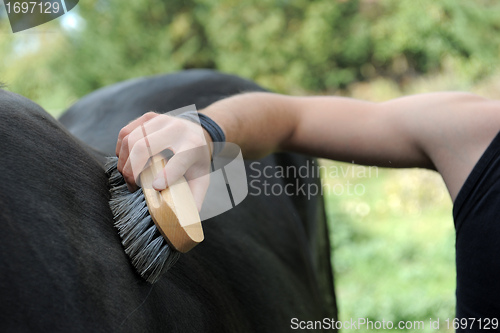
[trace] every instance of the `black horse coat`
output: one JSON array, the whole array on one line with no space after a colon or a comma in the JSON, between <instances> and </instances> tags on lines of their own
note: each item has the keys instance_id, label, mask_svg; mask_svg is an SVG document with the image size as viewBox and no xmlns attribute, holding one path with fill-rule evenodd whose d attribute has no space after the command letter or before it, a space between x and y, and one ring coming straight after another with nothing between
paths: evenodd
<instances>
[{"instance_id":1,"label":"black horse coat","mask_svg":"<svg viewBox=\"0 0 500 333\"><path fill-rule=\"evenodd\" d=\"M104 155L112 155L119 129L133 119L150 110L165 112L190 104L202 108L219 99L239 92L262 89L249 81L211 71L193 70L173 74L127 81L96 91L77 102L59 119L69 132L35 103L15 94L0 89L0 332L291 332L291 318L302 320L319 320L336 317L336 311L330 262L330 249L321 197L250 195L237 207L204 223L205 241L181 258L158 283L151 285L140 278L124 252L108 206L108 183L102 165ZM311 159L293 154L277 154L261 160L259 166L311 166ZM318 184L318 178L294 179L275 177L266 180L272 184Z\"/></svg>"}]
</instances>

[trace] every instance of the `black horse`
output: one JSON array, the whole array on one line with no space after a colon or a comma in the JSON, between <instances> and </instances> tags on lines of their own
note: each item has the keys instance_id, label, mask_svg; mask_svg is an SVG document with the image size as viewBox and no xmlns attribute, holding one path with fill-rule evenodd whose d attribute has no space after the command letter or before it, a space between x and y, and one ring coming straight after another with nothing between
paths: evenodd
<instances>
[{"instance_id":1,"label":"black horse","mask_svg":"<svg viewBox=\"0 0 500 333\"><path fill-rule=\"evenodd\" d=\"M330 261L330 247L321 197L250 195L237 207L204 223L205 241L181 258L157 284L149 285L137 274L123 250L108 205L108 181L102 166L105 155L112 155L119 129L131 120L150 110L165 112L193 103L200 109L221 98L244 91L263 90L253 83L233 76L205 70L191 70L168 75L131 80L96 91L78 101L60 119L65 128L34 103L16 94L0 90L0 293L0 332L287 332L292 331L292 322L337 318ZM311 159L293 154L277 154L263 159L252 167L281 166L312 167ZM273 177L264 179L271 184L320 184L316 178L293 179Z\"/></svg>"}]
</instances>

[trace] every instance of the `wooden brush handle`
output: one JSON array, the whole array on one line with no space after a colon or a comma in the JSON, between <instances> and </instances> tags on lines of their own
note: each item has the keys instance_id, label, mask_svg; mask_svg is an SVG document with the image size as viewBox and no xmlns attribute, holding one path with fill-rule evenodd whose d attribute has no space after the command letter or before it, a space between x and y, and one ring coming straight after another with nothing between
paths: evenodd
<instances>
[{"instance_id":1,"label":"wooden brush handle","mask_svg":"<svg viewBox=\"0 0 500 333\"><path fill-rule=\"evenodd\" d=\"M149 167L142 172L140 176L141 184L148 208L151 216L158 229L169 245L178 251L184 253L190 250L204 239L203 230L197 208L191 191L185 178L183 177L161 192L156 191L152 186L153 181L158 173L163 169L166 163L165 159L159 156L154 156Z\"/></svg>"}]
</instances>

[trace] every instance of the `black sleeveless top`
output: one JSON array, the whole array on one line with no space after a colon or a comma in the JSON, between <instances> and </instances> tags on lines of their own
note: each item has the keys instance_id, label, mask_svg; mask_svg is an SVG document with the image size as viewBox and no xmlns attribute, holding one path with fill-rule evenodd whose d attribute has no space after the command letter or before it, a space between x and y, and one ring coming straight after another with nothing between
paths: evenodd
<instances>
[{"instance_id":1,"label":"black sleeveless top","mask_svg":"<svg viewBox=\"0 0 500 333\"><path fill-rule=\"evenodd\" d=\"M493 140L483 154L467 178L454 203L453 211L456 233L457 301L456 314L457 318L475 318L476 320L471 330L472 320L467 320L468 325L467 329L457 329L457 331L476 331L480 328L486 329L488 321L494 318L500 319L500 132ZM490 322L489 327L490 331L495 328ZM482 319L480 324L477 319ZM500 324L496 327L500 329Z\"/></svg>"}]
</instances>

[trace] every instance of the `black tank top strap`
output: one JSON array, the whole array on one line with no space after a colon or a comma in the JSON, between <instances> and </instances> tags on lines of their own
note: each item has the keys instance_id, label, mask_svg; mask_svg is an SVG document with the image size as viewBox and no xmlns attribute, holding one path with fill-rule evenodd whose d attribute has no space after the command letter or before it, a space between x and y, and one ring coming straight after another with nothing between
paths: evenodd
<instances>
[{"instance_id":1,"label":"black tank top strap","mask_svg":"<svg viewBox=\"0 0 500 333\"><path fill-rule=\"evenodd\" d=\"M485 185L492 182L492 181L500 176L500 131L491 142L474 167L459 192L455 200L453 207L453 215L455 222L455 226L457 229L457 220L461 220L463 216L468 215L469 210L474 207L473 203L470 201L472 197L480 196L481 193L488 190ZM492 167L493 163L497 167Z\"/></svg>"}]
</instances>

